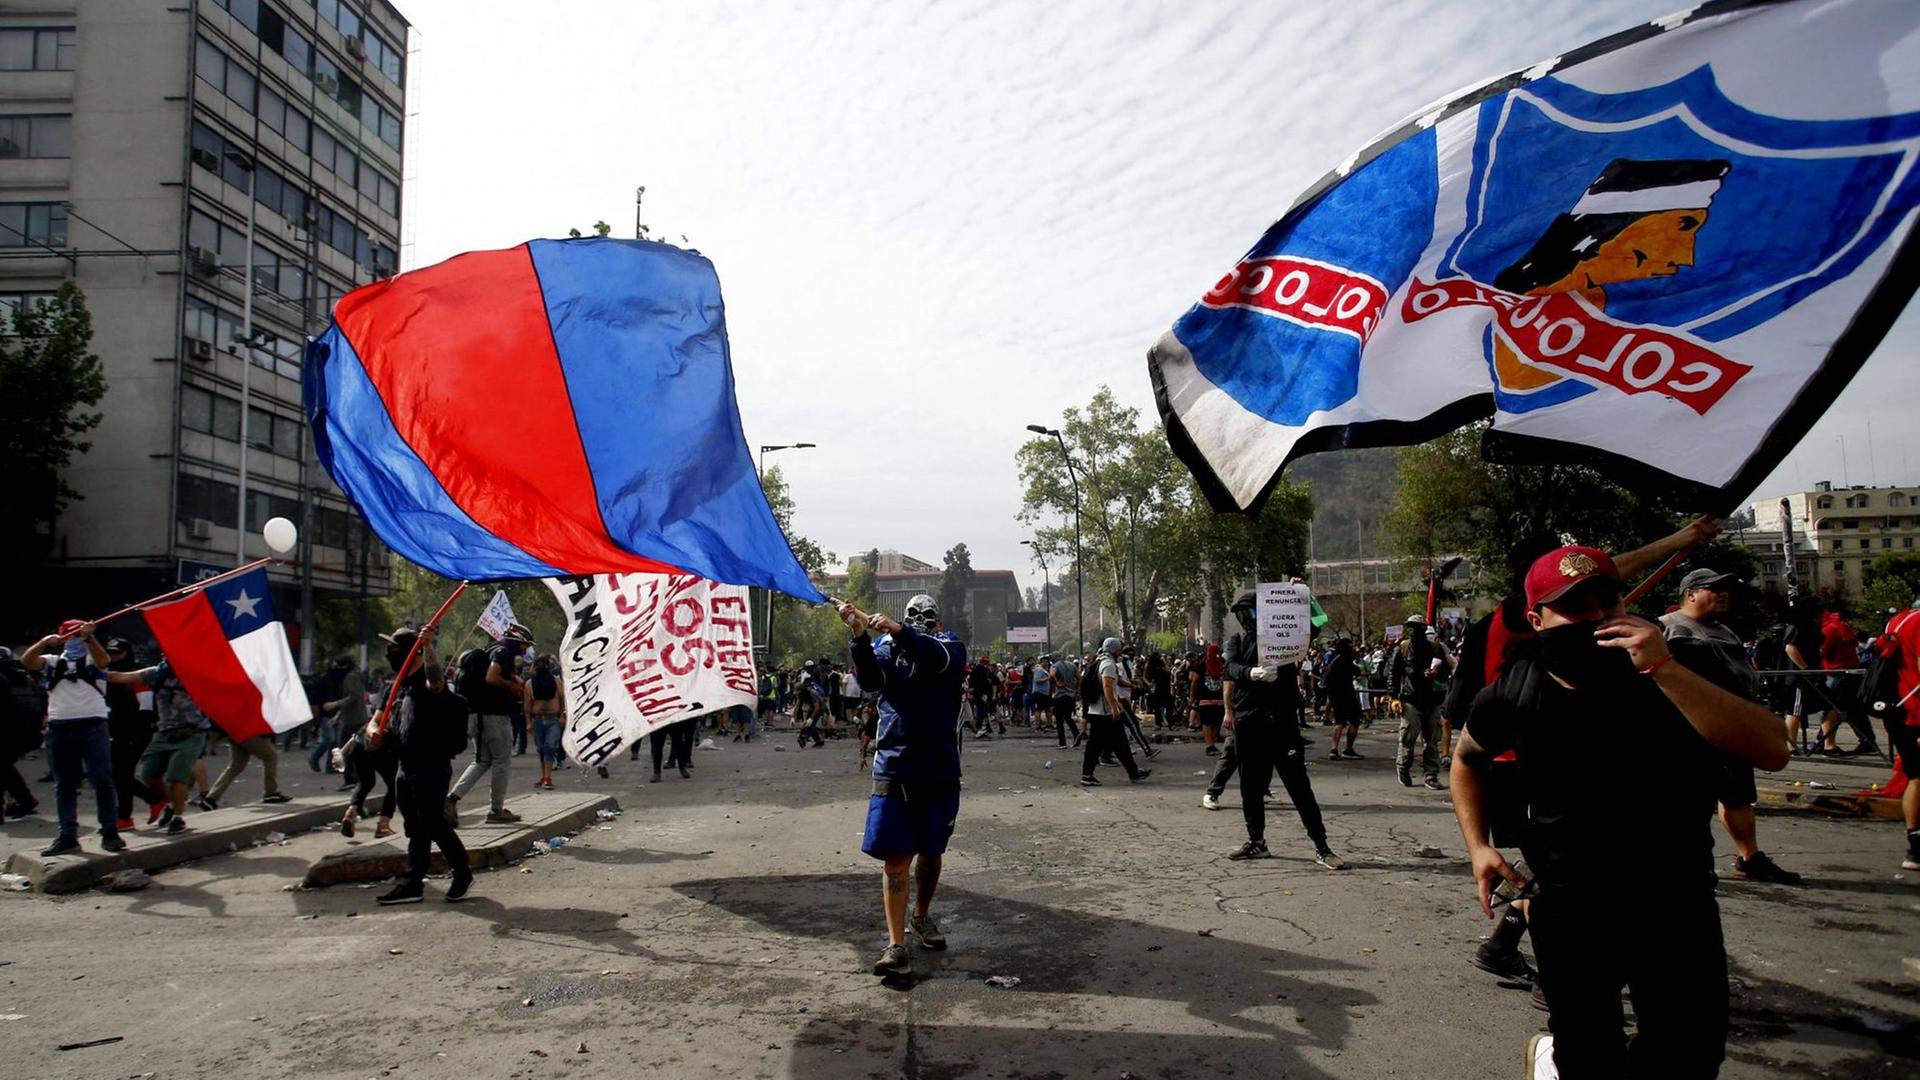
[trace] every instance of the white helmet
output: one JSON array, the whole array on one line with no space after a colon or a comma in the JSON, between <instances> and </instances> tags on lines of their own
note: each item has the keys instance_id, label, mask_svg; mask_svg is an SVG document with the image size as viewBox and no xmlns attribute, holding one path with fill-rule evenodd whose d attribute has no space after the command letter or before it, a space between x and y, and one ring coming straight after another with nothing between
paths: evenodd
<instances>
[{"instance_id":1,"label":"white helmet","mask_svg":"<svg viewBox=\"0 0 1920 1080\"><path fill-rule=\"evenodd\" d=\"M904 614L904 623L922 631L931 631L939 620L939 615L936 602L932 596L923 593L915 595L907 603Z\"/></svg>"}]
</instances>

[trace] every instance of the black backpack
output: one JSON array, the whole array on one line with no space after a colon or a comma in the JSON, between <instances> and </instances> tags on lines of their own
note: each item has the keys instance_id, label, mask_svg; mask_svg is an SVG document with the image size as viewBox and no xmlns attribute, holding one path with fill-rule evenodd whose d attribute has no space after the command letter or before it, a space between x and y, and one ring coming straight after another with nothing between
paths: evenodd
<instances>
[{"instance_id":1,"label":"black backpack","mask_svg":"<svg viewBox=\"0 0 1920 1080\"><path fill-rule=\"evenodd\" d=\"M1904 658L1893 631L1915 615L1911 611L1888 625L1888 631L1877 640L1880 645L1867 667L1858 689L1858 703L1873 716L1884 717L1902 704L1898 681Z\"/></svg>"},{"instance_id":2,"label":"black backpack","mask_svg":"<svg viewBox=\"0 0 1920 1080\"><path fill-rule=\"evenodd\" d=\"M1098 701L1104 701L1104 692L1103 681L1097 671L1102 660L1096 658L1093 662L1087 664L1083 667L1079 683L1081 702L1089 704Z\"/></svg>"},{"instance_id":3,"label":"black backpack","mask_svg":"<svg viewBox=\"0 0 1920 1080\"><path fill-rule=\"evenodd\" d=\"M461 654L456 662L456 675L453 687L469 705L476 708L493 696L495 688L488 686L487 677L492 663L488 650L476 647L467 650Z\"/></svg>"},{"instance_id":4,"label":"black backpack","mask_svg":"<svg viewBox=\"0 0 1920 1080\"><path fill-rule=\"evenodd\" d=\"M48 692L40 679L15 658L0 662L0 735L10 740L16 738L25 743L37 745L38 736L48 708Z\"/></svg>"}]
</instances>

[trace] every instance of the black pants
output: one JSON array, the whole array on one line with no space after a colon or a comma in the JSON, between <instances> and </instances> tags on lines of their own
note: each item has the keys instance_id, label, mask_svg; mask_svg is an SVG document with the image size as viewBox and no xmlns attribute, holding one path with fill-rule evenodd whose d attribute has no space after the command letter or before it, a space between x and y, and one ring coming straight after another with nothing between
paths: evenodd
<instances>
[{"instance_id":1,"label":"black pants","mask_svg":"<svg viewBox=\"0 0 1920 1080\"><path fill-rule=\"evenodd\" d=\"M122 724L116 727L111 720L109 727L118 817L125 820L131 817L134 797L138 794L149 806L154 803L146 785L138 782L135 776L135 766L152 738L152 726L136 722Z\"/></svg>"},{"instance_id":2,"label":"black pants","mask_svg":"<svg viewBox=\"0 0 1920 1080\"><path fill-rule=\"evenodd\" d=\"M1103 752L1115 753L1130 778L1138 775L1138 769L1121 725L1125 721L1103 715L1087 714L1088 732L1084 745L1082 776L1092 777Z\"/></svg>"},{"instance_id":3,"label":"black pants","mask_svg":"<svg viewBox=\"0 0 1920 1080\"><path fill-rule=\"evenodd\" d=\"M690 765L691 754L694 738L694 721L680 721L651 732L651 752L654 771L658 773L662 768L663 751L670 738L672 746L671 763L677 763L682 766Z\"/></svg>"},{"instance_id":4,"label":"black pants","mask_svg":"<svg viewBox=\"0 0 1920 1080\"><path fill-rule=\"evenodd\" d=\"M1068 734L1073 728L1073 715L1079 705L1077 699L1071 698L1055 697L1052 701L1052 708L1059 747L1068 746Z\"/></svg>"},{"instance_id":5,"label":"black pants","mask_svg":"<svg viewBox=\"0 0 1920 1080\"><path fill-rule=\"evenodd\" d=\"M1718 910L1710 884L1684 886L1680 898L1670 891L1660 903L1648 903L1645 895L1547 886L1532 903L1528 921L1542 988L1551 1007L1549 1022L1559 1074L1567 1080L1653 1076L1682 1080L1715 1077L1724 1056L1728 1019L1727 963ZM1638 1029L1631 1041L1624 1035L1620 990L1630 989ZM1681 875L1655 873L1643 879L1675 882Z\"/></svg>"},{"instance_id":6,"label":"black pants","mask_svg":"<svg viewBox=\"0 0 1920 1080\"><path fill-rule=\"evenodd\" d=\"M445 817L445 802L452 783L451 762L419 768L402 766L396 781L395 790L408 842L408 879L416 883L424 880L429 871L432 847L438 843L450 871L457 873L469 872L470 867L467 850L455 831L448 826Z\"/></svg>"},{"instance_id":7,"label":"black pants","mask_svg":"<svg viewBox=\"0 0 1920 1080\"><path fill-rule=\"evenodd\" d=\"M1150 752L1151 748L1142 728L1137 714L1130 700L1122 706L1124 714L1120 734L1120 742L1124 746L1129 735L1138 741L1144 752Z\"/></svg>"},{"instance_id":8,"label":"black pants","mask_svg":"<svg viewBox=\"0 0 1920 1080\"><path fill-rule=\"evenodd\" d=\"M513 712L509 714L510 724L514 739L515 754L524 754L526 750L529 730L529 723L527 718L518 707Z\"/></svg>"},{"instance_id":9,"label":"black pants","mask_svg":"<svg viewBox=\"0 0 1920 1080\"><path fill-rule=\"evenodd\" d=\"M4 793L6 801L22 809L37 807L37 801L27 783L17 768L17 763L25 751L25 746L16 744L6 733L0 733L0 740L8 744L0 747L0 793Z\"/></svg>"},{"instance_id":10,"label":"black pants","mask_svg":"<svg viewBox=\"0 0 1920 1080\"><path fill-rule=\"evenodd\" d=\"M356 740L354 753L347 755L347 771L355 777L355 789L350 803L356 814L364 814L366 801L377 781L385 781L385 788L378 817L390 820L395 812L397 799L396 784L397 758L389 750L368 750Z\"/></svg>"},{"instance_id":11,"label":"black pants","mask_svg":"<svg viewBox=\"0 0 1920 1080\"><path fill-rule=\"evenodd\" d=\"M1241 716L1236 718L1235 743L1238 759L1242 805L1249 840L1264 844L1265 810L1263 799L1277 771L1308 835L1318 849L1326 846L1326 833L1321 814L1307 774L1303 740L1291 717L1275 718Z\"/></svg>"}]
</instances>

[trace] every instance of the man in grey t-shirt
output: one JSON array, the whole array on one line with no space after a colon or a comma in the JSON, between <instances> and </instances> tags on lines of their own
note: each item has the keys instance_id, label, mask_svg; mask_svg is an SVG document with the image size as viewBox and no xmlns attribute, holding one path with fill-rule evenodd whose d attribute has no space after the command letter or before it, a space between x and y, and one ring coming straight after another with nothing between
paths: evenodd
<instances>
[{"instance_id":1,"label":"man in grey t-shirt","mask_svg":"<svg viewBox=\"0 0 1920 1080\"><path fill-rule=\"evenodd\" d=\"M1692 570L1681 579L1681 607L1660 619L1665 639L1674 658L1701 677L1730 692L1757 702L1763 700L1756 674L1741 637L1721 621L1731 604L1733 585L1739 580L1733 575L1702 567ZM1802 881L1799 874L1779 868L1757 845L1756 792L1753 766L1722 754L1717 794L1721 819L1737 850L1730 868L1736 878L1792 885Z\"/></svg>"}]
</instances>

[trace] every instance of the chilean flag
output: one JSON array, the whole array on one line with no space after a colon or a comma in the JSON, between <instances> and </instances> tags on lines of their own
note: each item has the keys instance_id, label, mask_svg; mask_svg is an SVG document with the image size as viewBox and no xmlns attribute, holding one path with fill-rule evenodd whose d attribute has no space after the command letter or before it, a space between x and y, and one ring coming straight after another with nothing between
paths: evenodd
<instances>
[{"instance_id":1,"label":"chilean flag","mask_svg":"<svg viewBox=\"0 0 1920 1080\"><path fill-rule=\"evenodd\" d=\"M308 348L303 391L319 460L387 545L409 560L453 579L492 580L630 572L689 573L726 583L767 587L809 600L824 600L800 567L766 501L744 439L735 400L719 283L711 262L696 253L658 242L585 238L532 241L510 249L471 253L356 290L337 303L334 324Z\"/></svg>"},{"instance_id":2,"label":"chilean flag","mask_svg":"<svg viewBox=\"0 0 1920 1080\"><path fill-rule=\"evenodd\" d=\"M313 718L282 623L278 620L264 567L211 585L181 599L144 609L143 613L173 672L201 710L235 741L287 731Z\"/></svg>"}]
</instances>

